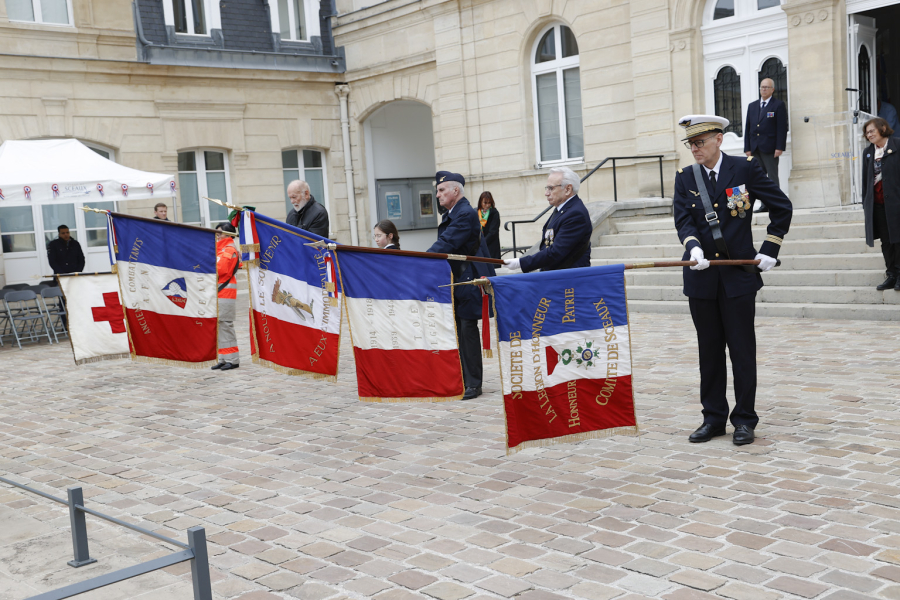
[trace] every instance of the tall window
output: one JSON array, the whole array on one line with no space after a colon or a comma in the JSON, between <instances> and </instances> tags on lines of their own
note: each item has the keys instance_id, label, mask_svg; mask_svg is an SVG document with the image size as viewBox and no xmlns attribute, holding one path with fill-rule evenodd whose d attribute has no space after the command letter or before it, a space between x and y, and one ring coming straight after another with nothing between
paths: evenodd
<instances>
[{"instance_id":1,"label":"tall window","mask_svg":"<svg viewBox=\"0 0 900 600\"><path fill-rule=\"evenodd\" d=\"M745 18L752 17L754 11L759 11L780 6L782 0L716 0L714 6L712 16L712 20L726 19L737 15Z\"/></svg>"},{"instance_id":2,"label":"tall window","mask_svg":"<svg viewBox=\"0 0 900 600\"><path fill-rule=\"evenodd\" d=\"M871 64L868 50L865 45L861 45L858 54L858 71L859 109L864 112L872 114L871 92Z\"/></svg>"},{"instance_id":3,"label":"tall window","mask_svg":"<svg viewBox=\"0 0 900 600\"><path fill-rule=\"evenodd\" d=\"M324 172L324 161L322 153L318 150L302 149L291 149L282 152L283 179L284 185L286 208L288 214L293 208L287 195L287 187L291 181L300 179L306 181L310 188L311 196L318 202L327 208L326 183Z\"/></svg>"},{"instance_id":4,"label":"tall window","mask_svg":"<svg viewBox=\"0 0 900 600\"><path fill-rule=\"evenodd\" d=\"M277 14L279 22L279 32L282 40L304 40L309 38L306 29L304 4L304 0L277 0Z\"/></svg>"},{"instance_id":5,"label":"tall window","mask_svg":"<svg viewBox=\"0 0 900 600\"><path fill-rule=\"evenodd\" d=\"M719 71L714 82L715 115L727 118L730 122L729 126L725 129L725 133L732 132L742 137L742 111L740 81L740 77L732 67L726 66Z\"/></svg>"},{"instance_id":6,"label":"tall window","mask_svg":"<svg viewBox=\"0 0 900 600\"><path fill-rule=\"evenodd\" d=\"M9 20L50 24L71 25L69 0L6 0L7 11Z\"/></svg>"},{"instance_id":7,"label":"tall window","mask_svg":"<svg viewBox=\"0 0 900 600\"><path fill-rule=\"evenodd\" d=\"M179 190L182 207L182 217L184 222L210 227L227 220L228 208L202 198L206 197L230 202L230 185L227 174L228 167L227 156L224 152L213 150L191 150L178 153L178 170Z\"/></svg>"},{"instance_id":8,"label":"tall window","mask_svg":"<svg viewBox=\"0 0 900 600\"><path fill-rule=\"evenodd\" d=\"M170 4L173 17L173 23L176 33L202 35L208 35L208 4L210 0L164 0Z\"/></svg>"},{"instance_id":9,"label":"tall window","mask_svg":"<svg viewBox=\"0 0 900 600\"><path fill-rule=\"evenodd\" d=\"M540 35L533 52L532 77L537 153L541 165L584 158L584 150L578 44L571 29L564 25L558 24L552 26Z\"/></svg>"},{"instance_id":10,"label":"tall window","mask_svg":"<svg viewBox=\"0 0 900 600\"><path fill-rule=\"evenodd\" d=\"M735 13L734 6L734 0L718 0L715 6L713 19L716 20L731 17L733 17Z\"/></svg>"},{"instance_id":11,"label":"tall window","mask_svg":"<svg viewBox=\"0 0 900 600\"><path fill-rule=\"evenodd\" d=\"M25 252L34 252L37 248L35 236L33 211L31 206L23 206L19 207L0 207L0 240L2 240L2 253Z\"/></svg>"}]
</instances>

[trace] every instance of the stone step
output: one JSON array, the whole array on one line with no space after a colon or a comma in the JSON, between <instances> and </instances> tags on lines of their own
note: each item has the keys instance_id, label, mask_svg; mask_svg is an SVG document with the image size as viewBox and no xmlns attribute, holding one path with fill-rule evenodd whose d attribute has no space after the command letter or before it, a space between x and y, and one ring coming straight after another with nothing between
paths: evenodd
<instances>
[{"instance_id":1,"label":"stone step","mask_svg":"<svg viewBox=\"0 0 900 600\"><path fill-rule=\"evenodd\" d=\"M884 268L883 258L878 254L870 254L853 254L833 255L829 254L798 256L779 256L782 260L782 264L778 269L782 271L789 270L879 270ZM592 266L640 262L660 262L680 260L683 254L681 246L675 248L668 256L618 258L612 257L591 259Z\"/></svg>"},{"instance_id":2,"label":"stone step","mask_svg":"<svg viewBox=\"0 0 900 600\"><path fill-rule=\"evenodd\" d=\"M852 208L848 209L801 209L794 211L792 218L792 226L807 224L849 222L863 222L864 217L861 209ZM616 228L619 232L656 231L674 228L673 217L669 216L664 218L644 219L633 219L616 221ZM768 213L755 213L753 217L753 225L766 226L769 222Z\"/></svg>"},{"instance_id":3,"label":"stone step","mask_svg":"<svg viewBox=\"0 0 900 600\"><path fill-rule=\"evenodd\" d=\"M860 255L871 254L881 258L881 250L879 245L872 247L867 246L862 238L848 239L816 240L798 240L786 242L778 256L783 260L787 257L793 258L798 256L844 254L851 255L856 254ZM592 247L591 258L619 259L623 262L628 262L623 259L643 259L649 257L663 255L672 257L683 255L683 247L679 244L642 244L640 245L598 246ZM709 260L715 256L707 256Z\"/></svg>"},{"instance_id":4,"label":"stone step","mask_svg":"<svg viewBox=\"0 0 900 600\"><path fill-rule=\"evenodd\" d=\"M780 267L761 275L766 286L823 286L874 287L881 283L885 277L884 270L833 270L829 269L813 270L784 270ZM627 285L654 286L682 286L682 270L678 268L661 268L659 269L638 269L625 271Z\"/></svg>"},{"instance_id":5,"label":"stone step","mask_svg":"<svg viewBox=\"0 0 900 600\"><path fill-rule=\"evenodd\" d=\"M851 239L864 240L864 227L862 222L848 222L832 224L817 224L792 226L786 239L789 243L806 240L841 239ZM666 230L640 231L625 233L611 234L599 236L595 246L657 245L666 245L678 243L677 233L673 224ZM753 239L759 241L764 240L768 232L764 226L752 227Z\"/></svg>"},{"instance_id":6,"label":"stone step","mask_svg":"<svg viewBox=\"0 0 900 600\"><path fill-rule=\"evenodd\" d=\"M879 305L900 305L900 293L893 290L879 291L872 287L799 286L765 286L757 293L757 303L799 304L806 303L814 304ZM634 285L628 287L628 298L636 300L667 301L674 301L684 297L681 285L671 286L652 286Z\"/></svg>"},{"instance_id":7,"label":"stone step","mask_svg":"<svg viewBox=\"0 0 900 600\"><path fill-rule=\"evenodd\" d=\"M778 317L809 318L838 320L900 321L900 312L895 305L825 304L785 303L756 303L756 317ZM682 296L680 300L663 301L635 300L628 299L628 307L630 312L665 314L689 314L687 298Z\"/></svg>"}]
</instances>

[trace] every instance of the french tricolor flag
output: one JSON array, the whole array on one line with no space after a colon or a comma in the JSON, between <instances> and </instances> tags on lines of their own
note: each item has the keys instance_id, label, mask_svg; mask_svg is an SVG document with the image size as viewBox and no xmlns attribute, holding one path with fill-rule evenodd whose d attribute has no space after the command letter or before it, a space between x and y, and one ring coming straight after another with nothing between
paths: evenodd
<instances>
[{"instance_id":1,"label":"french tricolor flag","mask_svg":"<svg viewBox=\"0 0 900 600\"><path fill-rule=\"evenodd\" d=\"M443 260L375 253L343 251L339 245L336 249L356 362L359 400L374 402L402 402L459 400L463 393L463 380L455 328L451 287L446 287L452 279L449 263Z\"/></svg>"},{"instance_id":2,"label":"french tricolor flag","mask_svg":"<svg viewBox=\"0 0 900 600\"><path fill-rule=\"evenodd\" d=\"M637 427L632 386L631 347L623 265L613 265L490 278L496 309L502 384L507 425L507 448L510 453L529 447L577 441L616 434L637 434Z\"/></svg>"},{"instance_id":3,"label":"french tricolor flag","mask_svg":"<svg viewBox=\"0 0 900 600\"><path fill-rule=\"evenodd\" d=\"M132 359L141 362L163 363L198 368L215 364L217 357L217 292L215 234L213 230L114 213L109 214L109 243L114 256L129 337L132 343Z\"/></svg>"},{"instance_id":4,"label":"french tricolor flag","mask_svg":"<svg viewBox=\"0 0 900 600\"><path fill-rule=\"evenodd\" d=\"M334 243L325 238L249 210L243 210L240 236L244 263L248 271L251 310L250 319L253 362L283 373L336 381L340 348L340 332L342 313L341 299L336 282L336 271L332 252L325 248L307 245L316 242Z\"/></svg>"}]
</instances>

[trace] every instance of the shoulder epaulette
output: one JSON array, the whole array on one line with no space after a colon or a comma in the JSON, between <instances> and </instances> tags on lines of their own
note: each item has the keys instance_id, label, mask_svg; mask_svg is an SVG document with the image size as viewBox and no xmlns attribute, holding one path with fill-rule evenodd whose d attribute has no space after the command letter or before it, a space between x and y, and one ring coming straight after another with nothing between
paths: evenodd
<instances>
[{"instance_id":1,"label":"shoulder epaulette","mask_svg":"<svg viewBox=\"0 0 900 600\"><path fill-rule=\"evenodd\" d=\"M754 157L751 155L752 156L748 156L747 159L748 162L753 160Z\"/></svg>"},{"instance_id":2,"label":"shoulder epaulette","mask_svg":"<svg viewBox=\"0 0 900 600\"><path fill-rule=\"evenodd\" d=\"M683 172L683 168L679 168L678 171L679 174L682 174Z\"/></svg>"}]
</instances>

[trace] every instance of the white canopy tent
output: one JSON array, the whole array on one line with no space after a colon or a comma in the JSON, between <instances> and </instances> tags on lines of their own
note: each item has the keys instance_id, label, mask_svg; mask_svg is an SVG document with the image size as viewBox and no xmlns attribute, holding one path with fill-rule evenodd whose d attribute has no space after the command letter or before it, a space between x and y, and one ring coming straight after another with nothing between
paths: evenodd
<instances>
[{"instance_id":1,"label":"white canopy tent","mask_svg":"<svg viewBox=\"0 0 900 600\"><path fill-rule=\"evenodd\" d=\"M103 157L75 139L53 139L49 140L9 140L0 144L0 189L3 197L0 201L0 205L20 205L32 203L70 202L75 199L85 202L89 200L108 201L142 200L160 198L174 198L174 176L137 170L116 163Z\"/></svg>"},{"instance_id":2,"label":"white canopy tent","mask_svg":"<svg viewBox=\"0 0 900 600\"><path fill-rule=\"evenodd\" d=\"M66 225L80 245L85 256L85 272L109 271L109 261L106 252L105 215L79 210L84 206L116 210L119 203L135 200L158 200L171 206L170 218L177 214L175 182L174 176L137 170L119 164L102 156L76 139L52 139L48 140L6 141L0 145L0 239L2 243L2 273L5 283L34 283L53 274L47 259L46 243L57 236L57 226Z\"/></svg>"}]
</instances>

